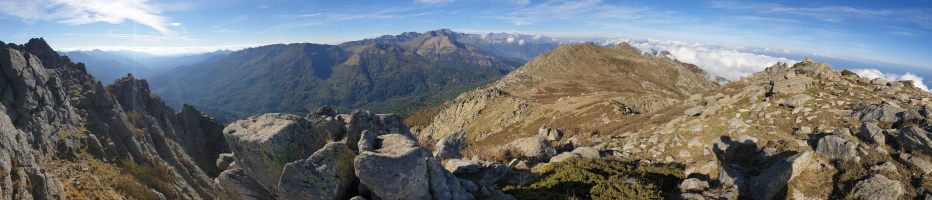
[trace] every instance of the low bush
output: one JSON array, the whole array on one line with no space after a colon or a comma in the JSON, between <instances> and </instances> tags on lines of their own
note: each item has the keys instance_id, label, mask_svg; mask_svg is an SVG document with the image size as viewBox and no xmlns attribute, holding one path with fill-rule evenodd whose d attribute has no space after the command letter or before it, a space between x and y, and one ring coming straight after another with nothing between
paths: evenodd
<instances>
[{"instance_id":1,"label":"low bush","mask_svg":"<svg viewBox=\"0 0 932 200\"><path fill-rule=\"evenodd\" d=\"M570 198L589 199L662 199L666 196L675 192L677 186L685 177L681 167L671 165L655 164L640 164L633 162L610 160L598 160L578 159L570 162L554 163L540 170L542 177L537 181L527 185L506 185L502 190L514 195L520 199L566 199Z\"/></svg>"}]
</instances>

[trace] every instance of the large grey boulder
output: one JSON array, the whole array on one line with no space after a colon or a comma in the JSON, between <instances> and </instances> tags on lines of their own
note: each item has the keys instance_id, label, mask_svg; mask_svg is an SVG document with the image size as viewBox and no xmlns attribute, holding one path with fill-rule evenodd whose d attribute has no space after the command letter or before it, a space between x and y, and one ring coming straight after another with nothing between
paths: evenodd
<instances>
[{"instance_id":1,"label":"large grey boulder","mask_svg":"<svg viewBox=\"0 0 932 200\"><path fill-rule=\"evenodd\" d=\"M572 152L580 155L581 157L591 159L600 159L601 157L599 149L595 147L579 147L575 149Z\"/></svg>"},{"instance_id":2,"label":"large grey boulder","mask_svg":"<svg viewBox=\"0 0 932 200\"><path fill-rule=\"evenodd\" d=\"M456 174L463 173L470 173L479 171L482 169L482 165L475 161L463 159L448 159L443 166L446 170Z\"/></svg>"},{"instance_id":3,"label":"large grey boulder","mask_svg":"<svg viewBox=\"0 0 932 200\"><path fill-rule=\"evenodd\" d=\"M749 182L749 188L753 188L749 194L752 199L772 199L778 194L786 190L786 185L802 172L806 166L810 165L812 156L810 151L805 151L778 161L771 166L761 171L759 175L751 178Z\"/></svg>"},{"instance_id":4,"label":"large grey boulder","mask_svg":"<svg viewBox=\"0 0 932 200\"><path fill-rule=\"evenodd\" d=\"M803 105L807 102L812 99L812 97L806 94L798 94L791 97L780 102L779 104L790 108L794 108L799 107Z\"/></svg>"},{"instance_id":5,"label":"large grey boulder","mask_svg":"<svg viewBox=\"0 0 932 200\"><path fill-rule=\"evenodd\" d=\"M367 111L355 111L344 119L346 130L347 145L355 151L359 152L357 147L362 131L367 130L377 135L388 134L400 134L412 139L415 137L410 132L409 128L405 125L402 117L394 114L374 114Z\"/></svg>"},{"instance_id":6,"label":"large grey boulder","mask_svg":"<svg viewBox=\"0 0 932 200\"><path fill-rule=\"evenodd\" d=\"M860 104L855 107L853 111L848 117L855 120L866 121L864 122L871 121L880 122L892 124L900 120L900 117L896 115L905 110L894 104L885 101L880 104Z\"/></svg>"},{"instance_id":7,"label":"large grey boulder","mask_svg":"<svg viewBox=\"0 0 932 200\"><path fill-rule=\"evenodd\" d=\"M927 174L932 173L932 163L931 163L925 159L920 156L910 155L911 154L902 153L904 154L900 154L900 159L906 162L907 165L914 168L920 170L923 174Z\"/></svg>"},{"instance_id":8,"label":"large grey boulder","mask_svg":"<svg viewBox=\"0 0 932 200\"><path fill-rule=\"evenodd\" d=\"M289 114L271 113L251 117L231 123L224 130L224 134L235 156L236 163L241 167L246 174L272 193L276 193L281 172L285 164L304 158L312 154L326 144L327 139L325 134L310 133L307 121L300 117Z\"/></svg>"},{"instance_id":9,"label":"large grey boulder","mask_svg":"<svg viewBox=\"0 0 932 200\"><path fill-rule=\"evenodd\" d=\"M433 154L438 160L452 159L456 158L460 158L463 156L461 150L467 138L466 133L461 129L459 129L449 134L437 142L435 146L435 150Z\"/></svg>"},{"instance_id":10,"label":"large grey boulder","mask_svg":"<svg viewBox=\"0 0 932 200\"><path fill-rule=\"evenodd\" d=\"M214 183L220 191L221 199L239 199L250 200L273 199L273 196L268 192L257 182L248 176L242 168L234 168L221 172L218 177L214 179Z\"/></svg>"},{"instance_id":11,"label":"large grey boulder","mask_svg":"<svg viewBox=\"0 0 932 200\"><path fill-rule=\"evenodd\" d=\"M355 174L353 166L353 160L356 155L345 143L333 142L328 144L306 159L301 160L286 164L282 173L279 183L280 197L286 199L345 199L350 187L355 180Z\"/></svg>"},{"instance_id":12,"label":"large grey boulder","mask_svg":"<svg viewBox=\"0 0 932 200\"><path fill-rule=\"evenodd\" d=\"M427 158L427 162L429 170L428 173L429 178L430 192L434 200L470 200L474 198L463 186L461 180L448 171L434 158Z\"/></svg>"},{"instance_id":13,"label":"large grey boulder","mask_svg":"<svg viewBox=\"0 0 932 200\"><path fill-rule=\"evenodd\" d=\"M554 147L544 138L539 136L532 136L530 137L520 138L506 145L506 148L510 148L514 150L521 156L532 158L548 158L555 155L556 151Z\"/></svg>"},{"instance_id":14,"label":"large grey boulder","mask_svg":"<svg viewBox=\"0 0 932 200\"><path fill-rule=\"evenodd\" d=\"M850 142L839 136L834 135L830 135L820 139L817 145L816 152L830 159L837 160L856 160L857 155L857 149L856 151L857 144L854 142Z\"/></svg>"},{"instance_id":15,"label":"large grey boulder","mask_svg":"<svg viewBox=\"0 0 932 200\"><path fill-rule=\"evenodd\" d=\"M899 199L904 192L901 183L897 181L889 179L883 175L879 174L875 174L869 178L855 184L850 197L853 199L864 200L892 200Z\"/></svg>"},{"instance_id":16,"label":"large grey boulder","mask_svg":"<svg viewBox=\"0 0 932 200\"><path fill-rule=\"evenodd\" d=\"M772 80L770 86L770 90L768 94L770 96L781 94L792 94L805 92L807 88L813 84L813 79L807 76L803 76L795 75L795 73L789 72L781 78L777 78L776 80Z\"/></svg>"},{"instance_id":17,"label":"large grey boulder","mask_svg":"<svg viewBox=\"0 0 932 200\"><path fill-rule=\"evenodd\" d=\"M866 122L862 123L858 136L865 140L869 142L875 143L880 145L885 144L886 141L885 136L881 128L874 122Z\"/></svg>"},{"instance_id":18,"label":"large grey boulder","mask_svg":"<svg viewBox=\"0 0 932 200\"><path fill-rule=\"evenodd\" d=\"M429 188L428 168L426 159L429 155L427 151L417 146L416 142L406 136L398 134L388 134L378 136L375 141L359 140L359 146L365 146L362 144L378 144L370 151L361 151L354 161L355 173L361 183L371 190L374 195L382 199L428 199L432 197Z\"/></svg>"},{"instance_id":19,"label":"large grey boulder","mask_svg":"<svg viewBox=\"0 0 932 200\"><path fill-rule=\"evenodd\" d=\"M448 171L444 167L438 160L434 158L424 149L420 148L411 137L400 134L388 134L377 136L367 130L362 136L358 144L361 153L353 160L356 175L359 179L361 185L368 189L376 199L435 199L439 200L454 199L473 199L472 195L464 189L460 180Z\"/></svg>"},{"instance_id":20,"label":"large grey boulder","mask_svg":"<svg viewBox=\"0 0 932 200\"><path fill-rule=\"evenodd\" d=\"M901 148L911 151L916 151L923 152L927 154L932 154L932 137L932 133L928 132L917 126L908 126L900 130L900 134L897 136L897 140Z\"/></svg>"}]
</instances>

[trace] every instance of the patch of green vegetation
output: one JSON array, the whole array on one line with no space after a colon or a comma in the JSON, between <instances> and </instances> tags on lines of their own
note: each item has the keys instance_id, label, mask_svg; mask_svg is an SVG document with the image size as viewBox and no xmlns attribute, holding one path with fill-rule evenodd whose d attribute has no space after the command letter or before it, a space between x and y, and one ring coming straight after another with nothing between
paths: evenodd
<instances>
[{"instance_id":1,"label":"patch of green vegetation","mask_svg":"<svg viewBox=\"0 0 932 200\"><path fill-rule=\"evenodd\" d=\"M156 164L146 163L138 164L128 159L120 163L120 167L126 172L134 177L135 181L127 177L121 177L116 179L116 188L126 194L137 198L135 199L151 199L152 193L146 188L151 188L161 193L169 199L178 199L178 194L172 184L175 180L172 172L168 166L164 164Z\"/></svg>"},{"instance_id":2,"label":"patch of green vegetation","mask_svg":"<svg viewBox=\"0 0 932 200\"><path fill-rule=\"evenodd\" d=\"M551 164L540 170L542 177L537 181L528 185L506 185L502 190L514 195L520 199L566 199L570 198L593 199L661 199L675 191L677 186L685 177L682 167L663 164L639 164L633 161L599 160L578 159L573 161Z\"/></svg>"}]
</instances>

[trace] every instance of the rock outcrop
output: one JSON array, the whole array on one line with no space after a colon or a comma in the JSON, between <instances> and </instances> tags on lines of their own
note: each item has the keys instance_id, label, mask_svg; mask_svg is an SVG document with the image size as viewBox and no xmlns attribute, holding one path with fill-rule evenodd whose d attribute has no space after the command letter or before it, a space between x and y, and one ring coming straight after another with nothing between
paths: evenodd
<instances>
[{"instance_id":1,"label":"rock outcrop","mask_svg":"<svg viewBox=\"0 0 932 200\"><path fill-rule=\"evenodd\" d=\"M133 78L131 74L106 87L89 75L83 63L73 63L66 57L60 56L42 39L33 39L24 45L3 45L0 50L0 144L0 198L6 199L121 198L110 194L122 194L134 198L209 199L218 197L210 177L220 174L214 162L220 153L229 151L223 139L217 140L222 126L188 105L179 113L168 107L155 95L150 92L146 81ZM78 183L70 180L91 180L99 180L97 184ZM120 184L112 183L114 177L122 177ZM128 190L137 191L132 193L117 193ZM97 166L89 169L90 162Z\"/></svg>"},{"instance_id":2,"label":"rock outcrop","mask_svg":"<svg viewBox=\"0 0 932 200\"><path fill-rule=\"evenodd\" d=\"M354 197L389 199L472 199L472 194L465 191L459 180L425 149L420 147L397 115L389 114L372 114L368 112L355 111L351 114L338 114L327 107L305 117L288 114L273 113L260 115L233 122L225 128L223 132L233 152L235 166L221 173L222 177L215 180L220 190L249 195L266 194L265 199L343 199ZM356 142L352 146L346 142Z\"/></svg>"},{"instance_id":3,"label":"rock outcrop","mask_svg":"<svg viewBox=\"0 0 932 200\"><path fill-rule=\"evenodd\" d=\"M279 183L283 199L345 199L352 185L356 181L353 160L356 155L345 143L337 142L333 142L326 145L306 159L293 162L285 165Z\"/></svg>"}]
</instances>

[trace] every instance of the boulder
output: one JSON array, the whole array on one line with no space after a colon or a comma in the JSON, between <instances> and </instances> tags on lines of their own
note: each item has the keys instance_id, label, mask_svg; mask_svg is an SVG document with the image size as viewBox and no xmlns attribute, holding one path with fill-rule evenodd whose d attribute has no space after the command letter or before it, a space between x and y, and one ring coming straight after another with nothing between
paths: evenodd
<instances>
[{"instance_id":1,"label":"boulder","mask_svg":"<svg viewBox=\"0 0 932 200\"><path fill-rule=\"evenodd\" d=\"M306 158L325 145L327 140L326 135L309 132L307 121L300 117L289 114L272 113L251 117L231 123L225 128L223 133L235 155L236 162L243 170L249 176L269 191L275 193L277 192L279 178L284 165L293 161Z\"/></svg>"},{"instance_id":2,"label":"boulder","mask_svg":"<svg viewBox=\"0 0 932 200\"><path fill-rule=\"evenodd\" d=\"M414 139L414 137L410 132L409 128L404 123L402 117L394 114L373 114L367 111L355 111L344 118L346 125L346 131L347 145L353 150L358 152L357 143L360 139L362 131L367 130L377 135L388 134L399 134Z\"/></svg>"},{"instance_id":3,"label":"boulder","mask_svg":"<svg viewBox=\"0 0 932 200\"><path fill-rule=\"evenodd\" d=\"M882 145L885 144L886 140L882 130L875 122L866 122L862 123L858 136L864 140L870 142Z\"/></svg>"},{"instance_id":4,"label":"boulder","mask_svg":"<svg viewBox=\"0 0 932 200\"><path fill-rule=\"evenodd\" d=\"M883 175L879 174L873 174L871 177L857 183L855 185L850 196L852 199L867 200L892 200L899 199L904 191L900 182L889 179Z\"/></svg>"},{"instance_id":5,"label":"boulder","mask_svg":"<svg viewBox=\"0 0 932 200\"><path fill-rule=\"evenodd\" d=\"M772 199L778 194L786 190L786 185L802 172L804 168L810 164L812 157L810 151L805 151L778 161L769 167L762 170L760 174L750 179L748 188L753 188L749 194L752 199Z\"/></svg>"},{"instance_id":6,"label":"boulder","mask_svg":"<svg viewBox=\"0 0 932 200\"><path fill-rule=\"evenodd\" d=\"M434 200L469 200L473 199L472 194L468 192L462 185L461 180L448 171L434 158L427 158L427 162L429 170L428 173L430 189L430 194Z\"/></svg>"},{"instance_id":7,"label":"boulder","mask_svg":"<svg viewBox=\"0 0 932 200\"><path fill-rule=\"evenodd\" d=\"M905 161L907 165L916 169L917 169L924 174L928 174L932 173L932 163L931 163L922 157L906 154L905 153L900 155L901 159Z\"/></svg>"},{"instance_id":8,"label":"boulder","mask_svg":"<svg viewBox=\"0 0 932 200\"><path fill-rule=\"evenodd\" d=\"M355 175L353 165L353 160L356 155L345 143L337 142L328 143L328 144L306 159L296 161L285 165L279 183L280 197L286 199L345 199L350 187L355 180Z\"/></svg>"},{"instance_id":9,"label":"boulder","mask_svg":"<svg viewBox=\"0 0 932 200\"><path fill-rule=\"evenodd\" d=\"M575 149L571 152L575 153L584 158L593 159L600 159L601 157L600 153L598 149L594 147L579 147Z\"/></svg>"},{"instance_id":10,"label":"boulder","mask_svg":"<svg viewBox=\"0 0 932 200\"><path fill-rule=\"evenodd\" d=\"M812 97L806 94L798 94L780 102L780 105L785 106L790 108L794 108L799 107L803 105L807 102L812 99Z\"/></svg>"},{"instance_id":11,"label":"boulder","mask_svg":"<svg viewBox=\"0 0 932 200\"><path fill-rule=\"evenodd\" d=\"M216 167L221 170L226 170L230 168L231 164L233 164L235 160L234 155L231 153L222 153L224 154L220 154L215 162Z\"/></svg>"},{"instance_id":12,"label":"boulder","mask_svg":"<svg viewBox=\"0 0 932 200\"><path fill-rule=\"evenodd\" d=\"M857 154L856 156L857 150L856 151L857 143L847 141L843 138L835 135L830 135L824 137L819 140L817 145L816 152L830 159L837 160L856 160Z\"/></svg>"},{"instance_id":13,"label":"boulder","mask_svg":"<svg viewBox=\"0 0 932 200\"><path fill-rule=\"evenodd\" d=\"M917 126L908 126L900 130L900 134L897 136L897 140L901 148L911 151L923 152L927 154L932 154L932 135L928 132Z\"/></svg>"},{"instance_id":14,"label":"boulder","mask_svg":"<svg viewBox=\"0 0 932 200\"><path fill-rule=\"evenodd\" d=\"M684 111L684 114L688 116L696 116L701 115L705 108L705 106L695 106Z\"/></svg>"},{"instance_id":15,"label":"boulder","mask_svg":"<svg viewBox=\"0 0 932 200\"><path fill-rule=\"evenodd\" d=\"M461 150L466 140L467 134L461 129L459 129L449 134L437 142L435 146L434 157L440 160L458 158L462 158Z\"/></svg>"},{"instance_id":16,"label":"boulder","mask_svg":"<svg viewBox=\"0 0 932 200\"><path fill-rule=\"evenodd\" d=\"M447 170L453 173L459 174L460 173L470 173L479 171L483 168L481 164L475 161L463 159L450 159L442 166Z\"/></svg>"},{"instance_id":17,"label":"boulder","mask_svg":"<svg viewBox=\"0 0 932 200\"><path fill-rule=\"evenodd\" d=\"M770 90L767 96L772 96L780 94L792 94L805 92L808 87L813 84L813 79L809 77L805 76L799 76L793 75L791 76L787 76L784 78L772 81L770 85Z\"/></svg>"},{"instance_id":18,"label":"boulder","mask_svg":"<svg viewBox=\"0 0 932 200\"><path fill-rule=\"evenodd\" d=\"M251 200L272 199L272 195L268 192L257 182L248 176L242 168L235 168L233 169L229 169L220 173L218 177L214 179L214 183L220 191L221 199L238 199Z\"/></svg>"},{"instance_id":19,"label":"boulder","mask_svg":"<svg viewBox=\"0 0 932 200\"><path fill-rule=\"evenodd\" d=\"M571 152L564 152L550 158L549 162L551 163L562 162L573 159L581 157L579 154Z\"/></svg>"},{"instance_id":20,"label":"boulder","mask_svg":"<svg viewBox=\"0 0 932 200\"><path fill-rule=\"evenodd\" d=\"M529 169L528 165L525 161L516 159L512 159L506 166L513 169L520 170L525 170Z\"/></svg>"},{"instance_id":21,"label":"boulder","mask_svg":"<svg viewBox=\"0 0 932 200\"><path fill-rule=\"evenodd\" d=\"M544 127L543 126L539 128L538 136L546 138L549 141L556 141L561 139L562 137L562 133L559 129Z\"/></svg>"},{"instance_id":22,"label":"boulder","mask_svg":"<svg viewBox=\"0 0 932 200\"><path fill-rule=\"evenodd\" d=\"M700 180L696 178L689 178L683 181L682 181L678 188L679 188L681 192L700 192L705 190L709 188L710 186L708 182Z\"/></svg>"},{"instance_id":23,"label":"boulder","mask_svg":"<svg viewBox=\"0 0 932 200\"><path fill-rule=\"evenodd\" d=\"M365 146L362 144L376 144L371 151L361 151L354 161L355 172L361 184L366 186L376 196L382 199L428 199L432 197L429 190L428 169L426 158L430 155L427 151L417 146L416 142L406 136L398 134L379 135L374 141L365 141L372 138L365 138L359 141L359 146Z\"/></svg>"},{"instance_id":24,"label":"boulder","mask_svg":"<svg viewBox=\"0 0 932 200\"><path fill-rule=\"evenodd\" d=\"M900 120L897 114L905 110L898 106L889 102L884 101L880 104L860 104L855 107L852 112L848 117L852 119L866 122L870 121L881 122L892 124Z\"/></svg>"},{"instance_id":25,"label":"boulder","mask_svg":"<svg viewBox=\"0 0 932 200\"><path fill-rule=\"evenodd\" d=\"M506 148L510 148L515 150L520 156L531 158L547 158L552 156L556 154L556 150L545 138L538 136L530 136L532 137L520 138L506 145Z\"/></svg>"}]
</instances>

